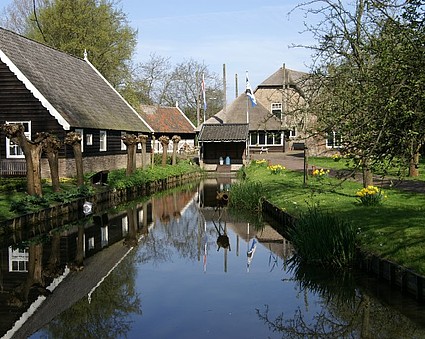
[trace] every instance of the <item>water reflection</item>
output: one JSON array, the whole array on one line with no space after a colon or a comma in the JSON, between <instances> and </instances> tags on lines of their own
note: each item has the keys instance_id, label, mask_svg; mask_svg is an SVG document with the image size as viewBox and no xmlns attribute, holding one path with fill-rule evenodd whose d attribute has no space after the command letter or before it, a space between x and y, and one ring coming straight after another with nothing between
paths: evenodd
<instances>
[{"instance_id":1,"label":"water reflection","mask_svg":"<svg viewBox=\"0 0 425 339\"><path fill-rule=\"evenodd\" d=\"M361 283L370 282L352 271L338 274L315 267L305 266L293 261L291 244L266 223L249 219L239 213L232 213L217 203L218 193L227 191L232 183L230 177L223 181L211 180L191 186L113 208L52 231L17 242L5 241L1 256L0 330L5 337L76 337L74 336L112 338L124 337L133 338L185 338L192 337L215 338L251 337L290 338L308 337L325 338L363 337L402 338L424 337L424 307L415 303L410 303L409 310L415 309L416 318L407 319L405 310L388 306Z\"/></svg>"}]
</instances>

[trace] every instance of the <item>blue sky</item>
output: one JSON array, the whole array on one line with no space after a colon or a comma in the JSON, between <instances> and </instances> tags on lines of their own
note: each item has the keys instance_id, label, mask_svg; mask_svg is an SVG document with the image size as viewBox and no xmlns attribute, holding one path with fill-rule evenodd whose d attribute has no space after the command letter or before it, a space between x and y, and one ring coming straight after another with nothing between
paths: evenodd
<instances>
[{"instance_id":1,"label":"blue sky","mask_svg":"<svg viewBox=\"0 0 425 339\"><path fill-rule=\"evenodd\" d=\"M310 50L303 48L289 48L293 44L311 45L313 41L309 33L299 33L304 30L303 23L305 19L301 11L296 11L290 15L287 14L302 0L217 0L213 1L195 0L156 0L152 1L122 0L119 4L127 15L131 26L138 30L138 42L135 61L143 62L149 59L151 53L170 58L172 64L192 59L205 64L212 71L222 76L224 63L226 67L227 99L231 100L235 95L235 73L239 77L239 94L245 90L245 71L249 71L250 84L254 88L285 63L286 67L301 71L307 71L310 64ZM7 3L12 0L0 0L0 12Z\"/></svg>"}]
</instances>

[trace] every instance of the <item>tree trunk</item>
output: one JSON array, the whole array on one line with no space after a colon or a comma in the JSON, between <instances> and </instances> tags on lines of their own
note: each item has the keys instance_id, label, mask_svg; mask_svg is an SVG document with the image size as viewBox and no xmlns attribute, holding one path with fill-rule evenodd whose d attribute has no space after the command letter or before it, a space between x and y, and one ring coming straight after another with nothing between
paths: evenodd
<instances>
[{"instance_id":1,"label":"tree trunk","mask_svg":"<svg viewBox=\"0 0 425 339\"><path fill-rule=\"evenodd\" d=\"M77 185L79 186L83 186L84 184L84 179L83 162L82 155L81 146L80 142L73 144L73 149L76 167L77 177Z\"/></svg>"},{"instance_id":2,"label":"tree trunk","mask_svg":"<svg viewBox=\"0 0 425 339\"><path fill-rule=\"evenodd\" d=\"M134 208L127 209L128 233L125 239L124 244L127 246L132 247L136 246L138 244L137 227L137 211L135 208Z\"/></svg>"},{"instance_id":3,"label":"tree trunk","mask_svg":"<svg viewBox=\"0 0 425 339\"><path fill-rule=\"evenodd\" d=\"M420 154L419 152L415 152L417 153L413 154L410 160L409 167L409 177L418 177L419 175L419 160Z\"/></svg>"},{"instance_id":4,"label":"tree trunk","mask_svg":"<svg viewBox=\"0 0 425 339\"><path fill-rule=\"evenodd\" d=\"M169 141L169 137L165 136L161 136L159 139L160 143L161 141L162 149L162 165L163 167L166 166L167 160L167 153Z\"/></svg>"},{"instance_id":5,"label":"tree trunk","mask_svg":"<svg viewBox=\"0 0 425 339\"><path fill-rule=\"evenodd\" d=\"M172 163L172 165L175 165L176 163L176 159L177 155L178 145L181 139L179 136L175 135L172 137L173 145Z\"/></svg>"},{"instance_id":6,"label":"tree trunk","mask_svg":"<svg viewBox=\"0 0 425 339\"><path fill-rule=\"evenodd\" d=\"M56 137L46 132L47 137L43 142L43 150L47 156L50 170L50 174L52 182L52 188L54 192L60 191L59 172L59 158L58 154L59 150L62 146L61 141Z\"/></svg>"},{"instance_id":7,"label":"tree trunk","mask_svg":"<svg viewBox=\"0 0 425 339\"><path fill-rule=\"evenodd\" d=\"M131 143L127 145L127 162L126 175L129 176L135 172L136 168L136 148L137 144Z\"/></svg>"},{"instance_id":8,"label":"tree trunk","mask_svg":"<svg viewBox=\"0 0 425 339\"><path fill-rule=\"evenodd\" d=\"M369 164L367 160L366 159L363 163L362 167L363 177L363 187L373 186L373 174L370 168Z\"/></svg>"},{"instance_id":9,"label":"tree trunk","mask_svg":"<svg viewBox=\"0 0 425 339\"><path fill-rule=\"evenodd\" d=\"M43 244L31 244L28 249L29 255L28 268L28 272L27 279L24 286L23 290L23 294L22 296L24 301L27 302L29 294L31 287L35 285L39 285L40 287L44 287L43 274L42 268L42 264Z\"/></svg>"},{"instance_id":10,"label":"tree trunk","mask_svg":"<svg viewBox=\"0 0 425 339\"><path fill-rule=\"evenodd\" d=\"M122 137L122 142L126 145L127 149L127 162L126 175L129 176L135 172L136 170L136 158L137 146L140 141L138 137L136 135L132 134L126 134L126 135Z\"/></svg>"},{"instance_id":11,"label":"tree trunk","mask_svg":"<svg viewBox=\"0 0 425 339\"><path fill-rule=\"evenodd\" d=\"M27 194L35 196L42 196L41 171L40 162L42 147L44 140L47 136L47 134L41 133L37 133L34 138L34 141L28 140L24 132L24 128L22 124L13 124L7 125L2 125L2 129L5 133L7 137L17 143L21 147L25 157L27 169Z\"/></svg>"},{"instance_id":12,"label":"tree trunk","mask_svg":"<svg viewBox=\"0 0 425 339\"><path fill-rule=\"evenodd\" d=\"M55 152L47 152L47 156L49 165L51 178L52 182L52 188L54 192L59 192L60 190L59 172L58 159L58 153L57 151Z\"/></svg>"},{"instance_id":13,"label":"tree trunk","mask_svg":"<svg viewBox=\"0 0 425 339\"><path fill-rule=\"evenodd\" d=\"M79 133L73 132L69 132L66 137L65 139L65 143L72 146L73 150L76 167L77 177L77 185L79 186L83 186L84 184L84 178L83 163L81 147L81 143L82 137Z\"/></svg>"},{"instance_id":14,"label":"tree trunk","mask_svg":"<svg viewBox=\"0 0 425 339\"><path fill-rule=\"evenodd\" d=\"M139 139L141 143L141 168L144 169L146 168L148 164L146 160L147 150L147 144L148 136L146 135L141 135L140 134Z\"/></svg>"},{"instance_id":15,"label":"tree trunk","mask_svg":"<svg viewBox=\"0 0 425 339\"><path fill-rule=\"evenodd\" d=\"M36 145L28 143L26 147L24 152L27 165L27 191L29 195L38 196L42 196L41 171L40 167L41 149L42 151L41 145Z\"/></svg>"}]
</instances>

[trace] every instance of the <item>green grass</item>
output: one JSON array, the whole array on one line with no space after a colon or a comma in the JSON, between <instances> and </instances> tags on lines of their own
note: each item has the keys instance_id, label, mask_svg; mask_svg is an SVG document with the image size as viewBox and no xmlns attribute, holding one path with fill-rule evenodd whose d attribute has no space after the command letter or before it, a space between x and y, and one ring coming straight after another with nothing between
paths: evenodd
<instances>
[{"instance_id":1,"label":"green grass","mask_svg":"<svg viewBox=\"0 0 425 339\"><path fill-rule=\"evenodd\" d=\"M352 159L342 158L338 161L336 161L329 157L308 157L308 164L310 169L312 165L318 167L316 168L321 168L337 170L354 170L356 166ZM395 166L387 168L385 176L389 177L400 178L404 180L418 180L425 181L425 158L421 158L419 164L419 176L414 178L408 177L408 167L399 167ZM378 170L374 173L379 176L384 174L383 170Z\"/></svg>"},{"instance_id":2,"label":"green grass","mask_svg":"<svg viewBox=\"0 0 425 339\"><path fill-rule=\"evenodd\" d=\"M401 191L394 189L384 190L385 198L380 206L364 206L359 203L355 193L363 187L360 183L351 181L340 181L336 179L327 177L320 181L309 176L308 185L304 188L303 181L303 173L289 171L285 171L280 175L271 175L265 166L249 166L246 170L248 180L261 182L264 190L264 195L270 202L291 214L297 217L311 206L318 206L324 211L329 212L353 222L357 230L357 240L362 249L398 263L421 274L425 275L425 217L425 195Z\"/></svg>"},{"instance_id":3,"label":"green grass","mask_svg":"<svg viewBox=\"0 0 425 339\"><path fill-rule=\"evenodd\" d=\"M177 165L156 166L143 170L137 170L135 174L129 177L126 176L125 169L110 171L108 178L108 186L91 187L90 185L84 186L91 191L83 192L77 188L75 179L62 179L61 186L61 191L53 194L51 185L47 180L43 181L43 199L38 200L30 197L26 194L26 179L21 179L19 183L12 179L0 179L0 222L9 219L16 217L22 214L46 207L46 205L52 205L60 203L66 203L82 193L88 194L107 189L130 187L136 185L141 185L153 181L167 178L197 171L200 171L199 166L193 165L188 161L180 161ZM89 182L90 173L86 174L86 182Z\"/></svg>"}]
</instances>

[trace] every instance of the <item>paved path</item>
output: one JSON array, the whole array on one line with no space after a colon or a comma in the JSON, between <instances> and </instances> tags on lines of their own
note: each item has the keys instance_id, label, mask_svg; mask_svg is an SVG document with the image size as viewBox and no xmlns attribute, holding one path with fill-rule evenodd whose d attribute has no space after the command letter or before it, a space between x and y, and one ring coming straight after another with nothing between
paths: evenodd
<instances>
[{"instance_id":1,"label":"paved path","mask_svg":"<svg viewBox=\"0 0 425 339\"><path fill-rule=\"evenodd\" d=\"M259 160L263 159L270 160L271 164L280 164L291 170L296 170L303 171L304 165L304 155L302 151L290 151L285 153L272 153L252 154L252 159ZM401 180L397 178L386 178L383 180L379 177L374 178L375 185L385 188L391 187L406 191L420 193L425 193L425 182L417 180ZM361 175L356 179L361 181ZM308 167L311 169L311 166Z\"/></svg>"}]
</instances>

